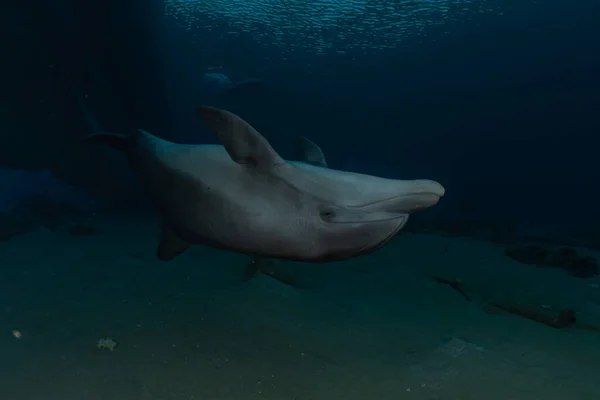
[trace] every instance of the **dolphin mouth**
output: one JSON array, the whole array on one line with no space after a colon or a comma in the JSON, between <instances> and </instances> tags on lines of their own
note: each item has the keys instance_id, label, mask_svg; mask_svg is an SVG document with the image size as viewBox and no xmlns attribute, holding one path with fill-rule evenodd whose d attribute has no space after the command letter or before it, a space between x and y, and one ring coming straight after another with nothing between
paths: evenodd
<instances>
[{"instance_id":1,"label":"dolphin mouth","mask_svg":"<svg viewBox=\"0 0 600 400\"><path fill-rule=\"evenodd\" d=\"M438 203L441 198L445 195L445 188L437 182L428 180L417 180L415 181L404 181L403 186L398 190L399 194L358 205L354 205L348 206L354 208L360 208L366 211L384 211L394 213L409 213L428 208Z\"/></svg>"},{"instance_id":2,"label":"dolphin mouth","mask_svg":"<svg viewBox=\"0 0 600 400\"><path fill-rule=\"evenodd\" d=\"M366 210L371 209L377 209L381 211L385 211L405 214L428 208L436 205L444 194L436 193L416 193L404 194L383 199L359 205L350 205L349 208L358 208Z\"/></svg>"},{"instance_id":3,"label":"dolphin mouth","mask_svg":"<svg viewBox=\"0 0 600 400\"><path fill-rule=\"evenodd\" d=\"M442 196L436 193L419 193L417 194L411 194L403 196L400 196L393 200L393 207L401 212L411 213L417 211L431 207L438 203Z\"/></svg>"},{"instance_id":4,"label":"dolphin mouth","mask_svg":"<svg viewBox=\"0 0 600 400\"><path fill-rule=\"evenodd\" d=\"M367 252L370 253L379 250L393 239L406 224L410 216L407 214L403 214L396 217L395 219L403 219L384 239L374 244L367 245L360 249L359 253L363 253Z\"/></svg>"}]
</instances>

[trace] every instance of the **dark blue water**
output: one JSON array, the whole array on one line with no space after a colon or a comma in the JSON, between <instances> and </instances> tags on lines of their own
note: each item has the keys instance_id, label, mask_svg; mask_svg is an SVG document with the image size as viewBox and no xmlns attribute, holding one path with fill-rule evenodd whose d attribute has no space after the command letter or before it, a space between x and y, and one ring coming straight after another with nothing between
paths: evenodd
<instances>
[{"instance_id":1,"label":"dark blue water","mask_svg":"<svg viewBox=\"0 0 600 400\"><path fill-rule=\"evenodd\" d=\"M196 104L210 102L225 106L253 121L283 155L291 156L293 139L302 134L320 143L335 167L399 178L429 177L447 185L449 195L436 209L435 218L508 220L518 227L567 235L578 230L595 230L597 178L595 134L598 130L598 49L597 6L590 1L567 7L559 2L507 5L502 2L468 2L447 6L443 2L399 3L386 12L374 4L366 9L363 27L352 2L339 15L319 2L313 6L325 13L322 22L310 20L312 8L302 5L283 7L256 2L240 8L240 17L231 17L227 8L157 3L130 3L94 7L63 3L40 3L30 9L19 3L12 7L13 22L4 27L22 41L9 43L16 55L7 72L7 132L3 146L5 166L38 170L47 168L63 181L112 198L129 196L121 171L108 166L103 154L83 154L68 141L95 129L125 131L142 127L164 137L182 141L205 142L214 140L191 111ZM201 77L209 71L221 72L233 81L251 78L265 80L267 89L215 99Z\"/></svg>"},{"instance_id":2,"label":"dark blue water","mask_svg":"<svg viewBox=\"0 0 600 400\"><path fill-rule=\"evenodd\" d=\"M193 111L200 104L214 105L239 114L264 135L284 158L294 158L296 138L306 136L323 149L330 167L398 179L430 178L443 184L448 192L438 205L415 215L405 231L479 240L503 246L542 246L546 252L565 245L593 255L600 248L599 171L600 125L600 6L597 2L477 0L401 1L250 0L238 1L112 0L95 4L70 0L11 0L1 7L0 17L3 51L0 121L0 237L10 253L39 229L91 237L102 231L94 225L112 224L113 218L151 218L154 209L119 153L99 147L82 145L81 137L101 131L128 133L139 127L167 140L185 143L217 143L215 138ZM148 393L138 388L132 398L184 398ZM127 389L93 398L125 399ZM155 253L153 241L146 246L150 257ZM598 270L591 267L585 277L594 278Z\"/></svg>"}]
</instances>

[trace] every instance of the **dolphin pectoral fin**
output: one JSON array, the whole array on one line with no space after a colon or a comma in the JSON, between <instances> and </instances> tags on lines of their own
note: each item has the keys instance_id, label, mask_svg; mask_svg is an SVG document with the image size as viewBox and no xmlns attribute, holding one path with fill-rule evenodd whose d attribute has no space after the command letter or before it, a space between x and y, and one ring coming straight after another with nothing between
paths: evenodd
<instances>
[{"instance_id":1,"label":"dolphin pectoral fin","mask_svg":"<svg viewBox=\"0 0 600 400\"><path fill-rule=\"evenodd\" d=\"M246 266L242 280L244 282L246 282L250 280L255 277L259 272L260 274L261 257L254 257L250 263Z\"/></svg>"},{"instance_id":2,"label":"dolphin pectoral fin","mask_svg":"<svg viewBox=\"0 0 600 400\"><path fill-rule=\"evenodd\" d=\"M223 144L230 156L236 163L260 169L270 169L277 165L285 164L285 160L274 150L266 139L248 123L238 116L228 111L206 106L201 106L196 109L198 114L217 137L219 141Z\"/></svg>"},{"instance_id":3,"label":"dolphin pectoral fin","mask_svg":"<svg viewBox=\"0 0 600 400\"><path fill-rule=\"evenodd\" d=\"M277 266L280 264L281 260L258 256L253 258L251 262L246 267L242 281L247 282L259 274L265 275L285 285L296 288L300 288L292 279L279 272Z\"/></svg>"},{"instance_id":4,"label":"dolphin pectoral fin","mask_svg":"<svg viewBox=\"0 0 600 400\"><path fill-rule=\"evenodd\" d=\"M184 252L190 247L189 243L182 239L177 235L169 228L164 225L161 231L160 240L157 251L157 258L161 261L169 261L173 259Z\"/></svg>"},{"instance_id":5,"label":"dolphin pectoral fin","mask_svg":"<svg viewBox=\"0 0 600 400\"><path fill-rule=\"evenodd\" d=\"M296 156L298 161L300 161L317 166L327 168L327 162L324 154L320 147L305 137L298 138L296 149Z\"/></svg>"}]
</instances>

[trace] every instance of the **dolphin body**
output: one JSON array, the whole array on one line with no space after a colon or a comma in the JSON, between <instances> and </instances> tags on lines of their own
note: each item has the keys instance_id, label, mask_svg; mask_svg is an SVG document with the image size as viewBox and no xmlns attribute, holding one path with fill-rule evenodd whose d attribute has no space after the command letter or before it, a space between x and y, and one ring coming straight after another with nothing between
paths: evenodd
<instances>
[{"instance_id":1,"label":"dolphin body","mask_svg":"<svg viewBox=\"0 0 600 400\"><path fill-rule=\"evenodd\" d=\"M281 275L281 269L279 267L281 260L263 257L259 256L255 256L246 267L242 279L243 282L247 282L259 274L263 274L272 278L286 285L298 288L297 284L290 278L286 278ZM320 147L305 137L298 138L296 149L296 160L309 164L324 168L328 168L328 164L324 153Z\"/></svg>"},{"instance_id":2,"label":"dolphin body","mask_svg":"<svg viewBox=\"0 0 600 400\"><path fill-rule=\"evenodd\" d=\"M395 180L326 168L318 165L318 148L306 156L317 161L312 163L285 161L262 135L240 117L224 110L203 106L196 111L223 145L200 145L178 144L161 139L141 130L130 136L105 133L93 135L88 139L125 151L131 167L155 202L162 221L162 229L157 255L160 260L167 261L182 253L192 244L204 244L217 248L260 257L315 263L343 260L375 251L390 241L406 223L410 213L435 205L445 192L439 183L429 180Z\"/></svg>"},{"instance_id":3,"label":"dolphin body","mask_svg":"<svg viewBox=\"0 0 600 400\"><path fill-rule=\"evenodd\" d=\"M202 75L201 80L201 85L205 92L217 97L242 95L246 93L252 94L264 90L267 86L266 82L260 79L251 78L238 81L233 81L225 74L218 72L207 72Z\"/></svg>"}]
</instances>

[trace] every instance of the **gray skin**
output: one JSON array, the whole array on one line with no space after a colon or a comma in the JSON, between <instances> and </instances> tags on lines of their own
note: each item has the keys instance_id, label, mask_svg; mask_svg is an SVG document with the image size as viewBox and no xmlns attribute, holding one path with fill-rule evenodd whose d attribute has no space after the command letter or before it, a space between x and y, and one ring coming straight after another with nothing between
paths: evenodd
<instances>
[{"instance_id":1,"label":"gray skin","mask_svg":"<svg viewBox=\"0 0 600 400\"><path fill-rule=\"evenodd\" d=\"M263 257L314 263L342 260L369 253L385 245L406 223L411 212L434 206L444 194L444 189L439 183L429 180L396 180L331 169L303 162L290 162L281 158L262 135L241 118L227 111L209 107L198 107L197 112L223 145L194 145L178 144L160 139L142 130L131 136L108 134L93 135L90 139L121 149L127 153L132 168L157 205L163 226L158 252L158 259L170 260L187 249L190 244L203 244L240 253Z\"/></svg>"}]
</instances>

